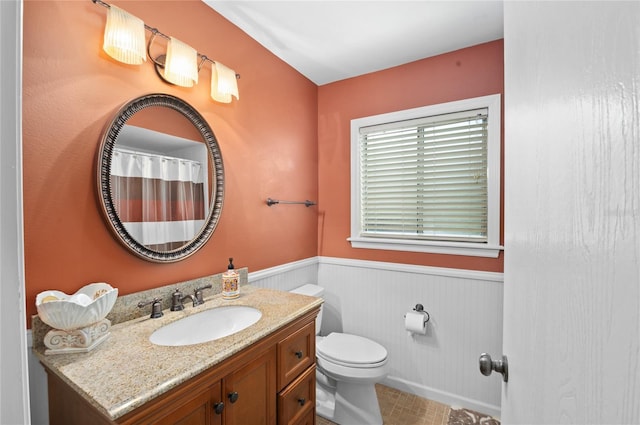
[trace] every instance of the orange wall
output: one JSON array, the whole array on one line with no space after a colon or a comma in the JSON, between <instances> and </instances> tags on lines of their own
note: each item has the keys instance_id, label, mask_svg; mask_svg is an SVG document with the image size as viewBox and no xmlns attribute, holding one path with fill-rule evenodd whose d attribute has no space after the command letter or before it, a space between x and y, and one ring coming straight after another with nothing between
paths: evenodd
<instances>
[{"instance_id":1,"label":"orange wall","mask_svg":"<svg viewBox=\"0 0 640 425\"><path fill-rule=\"evenodd\" d=\"M497 259L362 249L353 249L347 239L350 235L350 120L362 117L428 105L504 92L503 71L503 41L499 40L389 69L321 86L318 91L319 223L319 255L326 256L445 267L503 272L503 254Z\"/></svg>"},{"instance_id":2,"label":"orange wall","mask_svg":"<svg viewBox=\"0 0 640 425\"><path fill-rule=\"evenodd\" d=\"M99 281L108 282L125 294L224 271L231 255L236 266L257 270L317 255L317 209L294 206L267 207L266 197L285 199L317 199L317 86L269 52L243 32L199 1L117 1L113 2L163 32L177 37L200 51L234 69L243 76L239 79L240 101L221 105L209 99L210 68L201 71L199 85L191 89L169 86L157 77L151 63L135 66L117 63L101 50L106 9L89 1L27 1L24 5L23 126L25 263L28 316L35 313L35 295L45 289L57 289L72 293L87 283ZM203 249L184 261L170 264L157 264L140 259L121 246L111 234L101 214L96 192L96 156L104 126L124 103L140 95L157 92L173 94L193 105L210 124L219 142L224 159L226 192L223 211L216 231Z\"/></svg>"},{"instance_id":3,"label":"orange wall","mask_svg":"<svg viewBox=\"0 0 640 425\"><path fill-rule=\"evenodd\" d=\"M24 1L23 130L25 261L28 316L35 313L35 294L47 289L59 289L71 293L89 282L106 281L125 294L221 272L232 255L236 266L257 270L317 255L493 271L503 271L503 257L496 259L354 249L348 243L350 215L349 122L354 118L465 98L503 92L503 42L498 41L319 87L298 73L200 1L117 1L113 2L166 33L171 34L239 72L240 102L218 104L209 99L209 68L201 70L199 86L190 89L171 86L158 79L151 63L133 67L113 61L101 49L106 9L87 0ZM157 264L140 259L121 246L111 234L101 214L96 191L96 157L103 128L121 106L134 97L155 92L174 94L191 104L205 117L219 140L224 160L226 196L220 222L209 242L198 253L179 263ZM318 199L318 207L282 206L266 207L266 197L290 200Z\"/></svg>"}]
</instances>

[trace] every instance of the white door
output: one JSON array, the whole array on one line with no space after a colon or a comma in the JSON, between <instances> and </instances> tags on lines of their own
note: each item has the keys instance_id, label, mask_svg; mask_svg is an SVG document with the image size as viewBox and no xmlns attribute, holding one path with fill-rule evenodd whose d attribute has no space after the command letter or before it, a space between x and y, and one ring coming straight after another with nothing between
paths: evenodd
<instances>
[{"instance_id":1,"label":"white door","mask_svg":"<svg viewBox=\"0 0 640 425\"><path fill-rule=\"evenodd\" d=\"M585 423L605 424L640 423L640 2L531 2L505 1L505 223L504 350L509 362L509 383L503 384L502 423Z\"/></svg>"},{"instance_id":2,"label":"white door","mask_svg":"<svg viewBox=\"0 0 640 425\"><path fill-rule=\"evenodd\" d=\"M0 0L0 180L0 285L1 289L0 296L0 424L30 424L26 326L26 314L23 253L21 133L22 55L22 2L17 0Z\"/></svg>"}]
</instances>

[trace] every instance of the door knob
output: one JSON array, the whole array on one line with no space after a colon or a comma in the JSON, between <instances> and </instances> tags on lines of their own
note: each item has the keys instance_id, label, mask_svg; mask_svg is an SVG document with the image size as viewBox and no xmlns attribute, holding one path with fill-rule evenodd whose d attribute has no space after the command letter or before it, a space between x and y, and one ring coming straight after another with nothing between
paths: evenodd
<instances>
[{"instance_id":1,"label":"door knob","mask_svg":"<svg viewBox=\"0 0 640 425\"><path fill-rule=\"evenodd\" d=\"M481 353L479 360L479 366L480 370L483 375L487 376L491 375L492 371L495 371L502 374L504 382L508 382L508 363L507 358L504 354L502 357L502 360L492 360L490 355L486 353Z\"/></svg>"},{"instance_id":2,"label":"door knob","mask_svg":"<svg viewBox=\"0 0 640 425\"><path fill-rule=\"evenodd\" d=\"M228 397L231 403L235 403L238 399L239 398L239 394L236 392L230 392L228 395Z\"/></svg>"}]
</instances>

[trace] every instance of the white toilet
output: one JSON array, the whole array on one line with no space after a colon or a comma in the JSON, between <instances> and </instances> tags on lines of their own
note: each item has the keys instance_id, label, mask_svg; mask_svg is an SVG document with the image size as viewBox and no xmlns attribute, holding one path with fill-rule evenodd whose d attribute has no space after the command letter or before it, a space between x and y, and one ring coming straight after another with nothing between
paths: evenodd
<instances>
[{"instance_id":1,"label":"white toilet","mask_svg":"<svg viewBox=\"0 0 640 425\"><path fill-rule=\"evenodd\" d=\"M366 338L354 335L341 333L331 333L325 337L319 336L323 311L322 306L316 321L316 355L317 363L316 382L316 413L325 418L341 425L379 425L383 424L374 384L386 376L387 350L379 344ZM325 289L316 285L306 284L290 292L322 298Z\"/></svg>"}]
</instances>

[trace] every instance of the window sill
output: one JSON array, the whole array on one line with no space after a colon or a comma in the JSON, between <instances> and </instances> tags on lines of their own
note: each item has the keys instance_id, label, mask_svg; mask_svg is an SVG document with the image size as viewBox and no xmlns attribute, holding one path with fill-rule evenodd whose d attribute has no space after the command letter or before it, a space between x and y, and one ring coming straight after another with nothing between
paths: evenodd
<instances>
[{"instance_id":1,"label":"window sill","mask_svg":"<svg viewBox=\"0 0 640 425\"><path fill-rule=\"evenodd\" d=\"M467 256L471 256L493 258L497 258L504 247L498 245L476 244L460 242L417 241L374 238L356 238L352 237L347 239L351 244L353 248L358 248L401 251L430 253Z\"/></svg>"}]
</instances>

